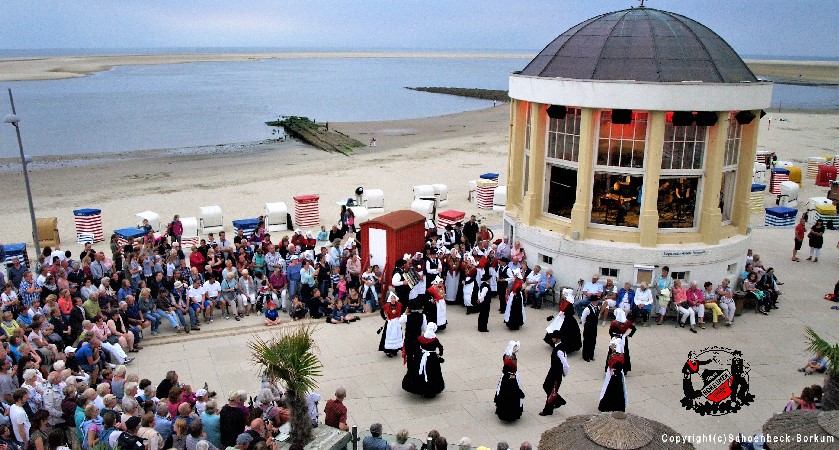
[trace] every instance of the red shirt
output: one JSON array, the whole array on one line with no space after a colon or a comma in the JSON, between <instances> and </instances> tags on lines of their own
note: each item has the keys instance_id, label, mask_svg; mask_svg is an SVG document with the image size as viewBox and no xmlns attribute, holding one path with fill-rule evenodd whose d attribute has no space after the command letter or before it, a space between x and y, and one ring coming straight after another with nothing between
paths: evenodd
<instances>
[{"instance_id":1,"label":"red shirt","mask_svg":"<svg viewBox=\"0 0 839 450\"><path fill-rule=\"evenodd\" d=\"M795 230L795 239L798 240L803 241L805 235L806 229L804 225L800 222L796 225Z\"/></svg>"},{"instance_id":2,"label":"red shirt","mask_svg":"<svg viewBox=\"0 0 839 450\"><path fill-rule=\"evenodd\" d=\"M347 423L347 409L343 404L341 400L335 399L331 399L327 401L324 410L325 416L324 421L325 425L338 428L341 423Z\"/></svg>"}]
</instances>

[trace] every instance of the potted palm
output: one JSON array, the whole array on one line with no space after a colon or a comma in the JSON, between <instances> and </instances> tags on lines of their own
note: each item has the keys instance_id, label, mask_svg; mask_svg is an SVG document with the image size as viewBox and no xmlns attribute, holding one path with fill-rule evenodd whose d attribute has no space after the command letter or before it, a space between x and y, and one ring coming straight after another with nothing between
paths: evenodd
<instances>
[{"instance_id":1,"label":"potted palm","mask_svg":"<svg viewBox=\"0 0 839 450\"><path fill-rule=\"evenodd\" d=\"M828 367L826 373L826 377L823 388L822 410L839 410L839 344L830 344L823 339L811 328L807 326L806 330L808 343L808 350L813 353L825 356L828 361Z\"/></svg>"},{"instance_id":2,"label":"potted palm","mask_svg":"<svg viewBox=\"0 0 839 450\"><path fill-rule=\"evenodd\" d=\"M285 327L271 334L267 340L255 335L249 345L252 360L262 368L270 382L282 381L286 387L285 397L290 411L290 440L291 448L302 448L313 439L312 425L305 399L307 393L317 387L316 378L322 375L322 364L314 353L316 347L312 337L315 328L309 325L301 325L297 327Z\"/></svg>"}]
</instances>

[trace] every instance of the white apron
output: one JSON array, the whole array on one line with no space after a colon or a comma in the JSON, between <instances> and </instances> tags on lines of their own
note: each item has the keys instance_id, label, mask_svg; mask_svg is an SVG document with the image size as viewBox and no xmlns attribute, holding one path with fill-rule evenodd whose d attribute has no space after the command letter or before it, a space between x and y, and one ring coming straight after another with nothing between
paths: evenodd
<instances>
[{"instance_id":1,"label":"white apron","mask_svg":"<svg viewBox=\"0 0 839 450\"><path fill-rule=\"evenodd\" d=\"M446 302L443 300L434 302L436 303L437 323L438 327L442 326L447 324L446 310Z\"/></svg>"},{"instance_id":2,"label":"white apron","mask_svg":"<svg viewBox=\"0 0 839 450\"><path fill-rule=\"evenodd\" d=\"M387 321L385 332L384 348L388 350L395 350L403 348L403 340L402 329L399 318L395 318Z\"/></svg>"},{"instance_id":3,"label":"white apron","mask_svg":"<svg viewBox=\"0 0 839 450\"><path fill-rule=\"evenodd\" d=\"M472 295L475 284L474 280L464 284L463 289L463 295L464 305L467 307L473 307L472 300Z\"/></svg>"}]
</instances>

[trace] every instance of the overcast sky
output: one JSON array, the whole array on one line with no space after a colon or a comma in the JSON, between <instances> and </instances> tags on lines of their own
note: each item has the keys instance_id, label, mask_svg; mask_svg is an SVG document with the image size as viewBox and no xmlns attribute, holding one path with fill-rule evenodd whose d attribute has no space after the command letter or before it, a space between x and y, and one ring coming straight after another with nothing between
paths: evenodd
<instances>
[{"instance_id":1,"label":"overcast sky","mask_svg":"<svg viewBox=\"0 0 839 450\"><path fill-rule=\"evenodd\" d=\"M66 1L30 0L0 0L0 48L18 49L70 48L229 47L288 47L366 49L455 49L539 50L555 37L575 24L596 15L637 5L639 1L619 0L264 0L243 1L231 0L153 0L131 1L80 0ZM839 57L839 2L834 0L647 0L648 6L683 14L708 26L722 36L741 54Z\"/></svg>"}]
</instances>

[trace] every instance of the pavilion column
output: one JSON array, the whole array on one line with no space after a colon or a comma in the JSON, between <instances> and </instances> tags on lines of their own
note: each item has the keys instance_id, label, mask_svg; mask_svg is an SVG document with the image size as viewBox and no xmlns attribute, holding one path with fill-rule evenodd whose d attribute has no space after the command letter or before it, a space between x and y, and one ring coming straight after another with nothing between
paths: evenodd
<instances>
[{"instance_id":1,"label":"pavilion column","mask_svg":"<svg viewBox=\"0 0 839 450\"><path fill-rule=\"evenodd\" d=\"M665 121L665 111L649 111L646 154L644 161L644 184L640 218L640 246L645 247L655 247L657 243L658 225L659 218L657 206L663 148Z\"/></svg>"},{"instance_id":2,"label":"pavilion column","mask_svg":"<svg viewBox=\"0 0 839 450\"><path fill-rule=\"evenodd\" d=\"M580 130L576 193L575 200L571 213L571 232L579 233L578 240L586 239L591 206L590 197L592 190L594 149L596 144L594 116L596 110L589 108L581 108Z\"/></svg>"},{"instance_id":3,"label":"pavilion column","mask_svg":"<svg viewBox=\"0 0 839 450\"><path fill-rule=\"evenodd\" d=\"M752 111L756 116L749 125L743 125L741 137L741 141L735 190L734 207L732 214L732 222L737 228L738 234L746 234L750 221L749 199L753 177L753 170L756 152L758 135L760 110Z\"/></svg>"},{"instance_id":4,"label":"pavilion column","mask_svg":"<svg viewBox=\"0 0 839 450\"><path fill-rule=\"evenodd\" d=\"M700 218L699 229L703 242L710 245L719 244L722 215L719 206L722 177L722 171L728 127L729 112L718 113L718 123L709 129L705 155L705 171L703 183L703 198Z\"/></svg>"},{"instance_id":5,"label":"pavilion column","mask_svg":"<svg viewBox=\"0 0 839 450\"><path fill-rule=\"evenodd\" d=\"M524 198L522 220L527 225L532 225L537 217L541 215L543 208L543 191L545 175L546 137L546 122L547 118L545 105L531 102L530 145L530 155L529 159L527 192Z\"/></svg>"},{"instance_id":6,"label":"pavilion column","mask_svg":"<svg viewBox=\"0 0 839 450\"><path fill-rule=\"evenodd\" d=\"M524 142L526 127L526 110L528 103L516 99L512 99L510 107L510 137L507 182L507 201L510 203L520 204L523 180Z\"/></svg>"}]
</instances>

